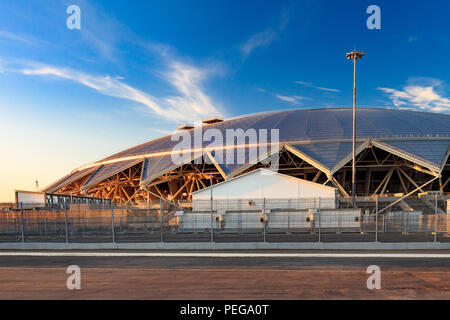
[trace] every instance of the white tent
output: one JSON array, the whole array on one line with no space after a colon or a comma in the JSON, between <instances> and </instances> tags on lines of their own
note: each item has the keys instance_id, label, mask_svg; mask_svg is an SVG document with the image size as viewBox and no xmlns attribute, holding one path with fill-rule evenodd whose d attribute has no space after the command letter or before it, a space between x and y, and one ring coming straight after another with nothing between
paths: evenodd
<instances>
[{"instance_id":1,"label":"white tent","mask_svg":"<svg viewBox=\"0 0 450 320\"><path fill-rule=\"evenodd\" d=\"M305 180L293 177L266 169L261 168L256 170L225 181L212 186L212 194L214 200L256 200L260 199L273 200L289 200L310 199L323 200L324 205L319 207L331 208L335 208L337 190L331 187ZM211 195L211 188L209 187L193 193L193 205L194 209L201 206L195 205L209 199Z\"/></svg>"}]
</instances>

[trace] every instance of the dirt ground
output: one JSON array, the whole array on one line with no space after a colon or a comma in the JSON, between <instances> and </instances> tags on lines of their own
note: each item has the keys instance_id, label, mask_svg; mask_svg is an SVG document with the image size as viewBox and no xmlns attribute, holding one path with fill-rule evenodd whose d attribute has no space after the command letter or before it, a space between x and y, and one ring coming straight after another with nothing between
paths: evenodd
<instances>
[{"instance_id":1,"label":"dirt ground","mask_svg":"<svg viewBox=\"0 0 450 320\"><path fill-rule=\"evenodd\" d=\"M302 266L278 267L274 266L200 267L176 267L172 268L148 267L90 267L81 269L81 290L68 290L66 286L67 275L65 267L24 267L20 266L8 267L0 267L0 299L203 299L317 299L450 299L450 267L387 267L381 269L381 290L367 290L366 281L369 276L364 266L335 266Z\"/></svg>"}]
</instances>

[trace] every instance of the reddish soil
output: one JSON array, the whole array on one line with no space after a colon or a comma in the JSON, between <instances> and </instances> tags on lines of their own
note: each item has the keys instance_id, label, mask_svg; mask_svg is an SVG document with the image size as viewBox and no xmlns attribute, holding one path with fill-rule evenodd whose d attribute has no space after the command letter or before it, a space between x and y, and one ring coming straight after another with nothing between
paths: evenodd
<instances>
[{"instance_id":1,"label":"reddish soil","mask_svg":"<svg viewBox=\"0 0 450 320\"><path fill-rule=\"evenodd\" d=\"M24 267L0 268L0 299L450 299L450 268L442 267L431 268L415 267L389 268L381 269L381 290L369 290L366 286L368 275L364 267L350 266L290 267L247 267L242 267L148 268L83 268L81 272L81 290L67 290L66 283L67 275L64 268L58 267Z\"/></svg>"}]
</instances>

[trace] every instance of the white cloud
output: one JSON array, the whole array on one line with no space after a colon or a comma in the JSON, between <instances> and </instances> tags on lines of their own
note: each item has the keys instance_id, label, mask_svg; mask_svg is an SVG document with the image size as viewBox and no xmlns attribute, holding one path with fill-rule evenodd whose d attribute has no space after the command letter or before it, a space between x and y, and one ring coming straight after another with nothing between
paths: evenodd
<instances>
[{"instance_id":1,"label":"white cloud","mask_svg":"<svg viewBox=\"0 0 450 320\"><path fill-rule=\"evenodd\" d=\"M387 94L396 107L405 107L411 106L425 111L442 112L450 112L450 99L442 96L435 90L435 85L429 85L425 86L417 85L407 85L402 90L398 90L390 88L377 88ZM432 81L436 84L441 83L438 81Z\"/></svg>"},{"instance_id":2,"label":"white cloud","mask_svg":"<svg viewBox=\"0 0 450 320\"><path fill-rule=\"evenodd\" d=\"M200 85L206 76L205 71L177 62L176 62L171 65L171 71L166 76L168 82L178 90L182 94L179 96L164 98L165 103L169 106L176 112L188 116L184 119L193 120L192 114L196 117L202 117L214 115L219 115L218 111L211 101L211 100L204 92Z\"/></svg>"},{"instance_id":3,"label":"white cloud","mask_svg":"<svg viewBox=\"0 0 450 320\"><path fill-rule=\"evenodd\" d=\"M305 97L299 96L287 96L276 94L276 97L281 100L287 102L291 103L292 104L298 105L300 104L299 100L303 99L307 99Z\"/></svg>"},{"instance_id":4,"label":"white cloud","mask_svg":"<svg viewBox=\"0 0 450 320\"><path fill-rule=\"evenodd\" d=\"M289 14L287 8L283 8L279 25L275 28L269 28L264 31L256 33L249 38L245 43L240 46L240 50L243 56L247 57L256 49L260 47L266 47L270 45L274 41L278 38L279 34L284 30L287 25L289 21Z\"/></svg>"},{"instance_id":5,"label":"white cloud","mask_svg":"<svg viewBox=\"0 0 450 320\"><path fill-rule=\"evenodd\" d=\"M421 36L421 34L417 34L419 35L412 35L408 37L407 42L416 42Z\"/></svg>"},{"instance_id":6,"label":"white cloud","mask_svg":"<svg viewBox=\"0 0 450 320\"><path fill-rule=\"evenodd\" d=\"M108 34L104 37L98 37L96 33L90 31L83 27L81 33L82 36L85 42L89 44L93 48L95 48L97 53L103 58L109 61L116 63L117 59L116 55L118 50L115 42L119 41L114 38L114 32L107 32L100 33L103 35Z\"/></svg>"},{"instance_id":7,"label":"white cloud","mask_svg":"<svg viewBox=\"0 0 450 320\"><path fill-rule=\"evenodd\" d=\"M336 89L328 88L324 87L316 86L311 83L302 81L297 81L294 83L299 84L308 87L309 87L320 90L324 91L335 92L341 92L340 90Z\"/></svg>"},{"instance_id":8,"label":"white cloud","mask_svg":"<svg viewBox=\"0 0 450 320\"><path fill-rule=\"evenodd\" d=\"M61 68L45 65L36 65L33 67L20 70L21 73L27 75L50 76L77 82L95 90L105 95L125 99L139 103L147 107L159 116L175 121L191 121L213 115L220 115L220 113L202 89L201 83L205 75L203 71L194 67L185 65L180 63L173 63L166 74L167 81L179 92L179 96L159 97L159 98L128 85L116 78L104 76L93 75L67 68Z\"/></svg>"},{"instance_id":9,"label":"white cloud","mask_svg":"<svg viewBox=\"0 0 450 320\"><path fill-rule=\"evenodd\" d=\"M276 32L271 29L266 30L266 31L255 34L248 39L241 47L241 50L244 56L247 56L251 54L256 48L261 47L267 46L275 40L277 36Z\"/></svg>"},{"instance_id":10,"label":"white cloud","mask_svg":"<svg viewBox=\"0 0 450 320\"><path fill-rule=\"evenodd\" d=\"M0 38L4 38L10 40L22 43L31 46L35 46L39 45L43 42L42 41L28 35L16 33L12 33L4 30L0 30Z\"/></svg>"},{"instance_id":11,"label":"white cloud","mask_svg":"<svg viewBox=\"0 0 450 320\"><path fill-rule=\"evenodd\" d=\"M1 56L0 58L0 74L3 74L4 73L6 69L5 66L5 62Z\"/></svg>"}]
</instances>

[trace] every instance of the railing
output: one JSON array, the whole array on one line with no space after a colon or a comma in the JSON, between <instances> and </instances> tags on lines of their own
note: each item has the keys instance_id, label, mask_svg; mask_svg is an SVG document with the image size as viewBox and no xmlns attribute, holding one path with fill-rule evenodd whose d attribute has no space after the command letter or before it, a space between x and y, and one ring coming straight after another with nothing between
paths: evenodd
<instances>
[{"instance_id":1,"label":"railing","mask_svg":"<svg viewBox=\"0 0 450 320\"><path fill-rule=\"evenodd\" d=\"M251 210L232 210L228 207L213 206L213 210L205 211L181 211L162 202L162 206L155 204L136 206L92 205L74 205L60 209L56 208L20 209L9 208L0 212L0 242L68 242L192 242L196 241L233 242L263 241L270 242L391 242L450 242L450 215L445 213L425 214L420 212L388 211L383 214L375 214L372 207L356 209L336 209L319 207L311 209L300 209L295 201L289 201L290 205L280 202L257 201L254 203Z\"/></svg>"}]
</instances>

